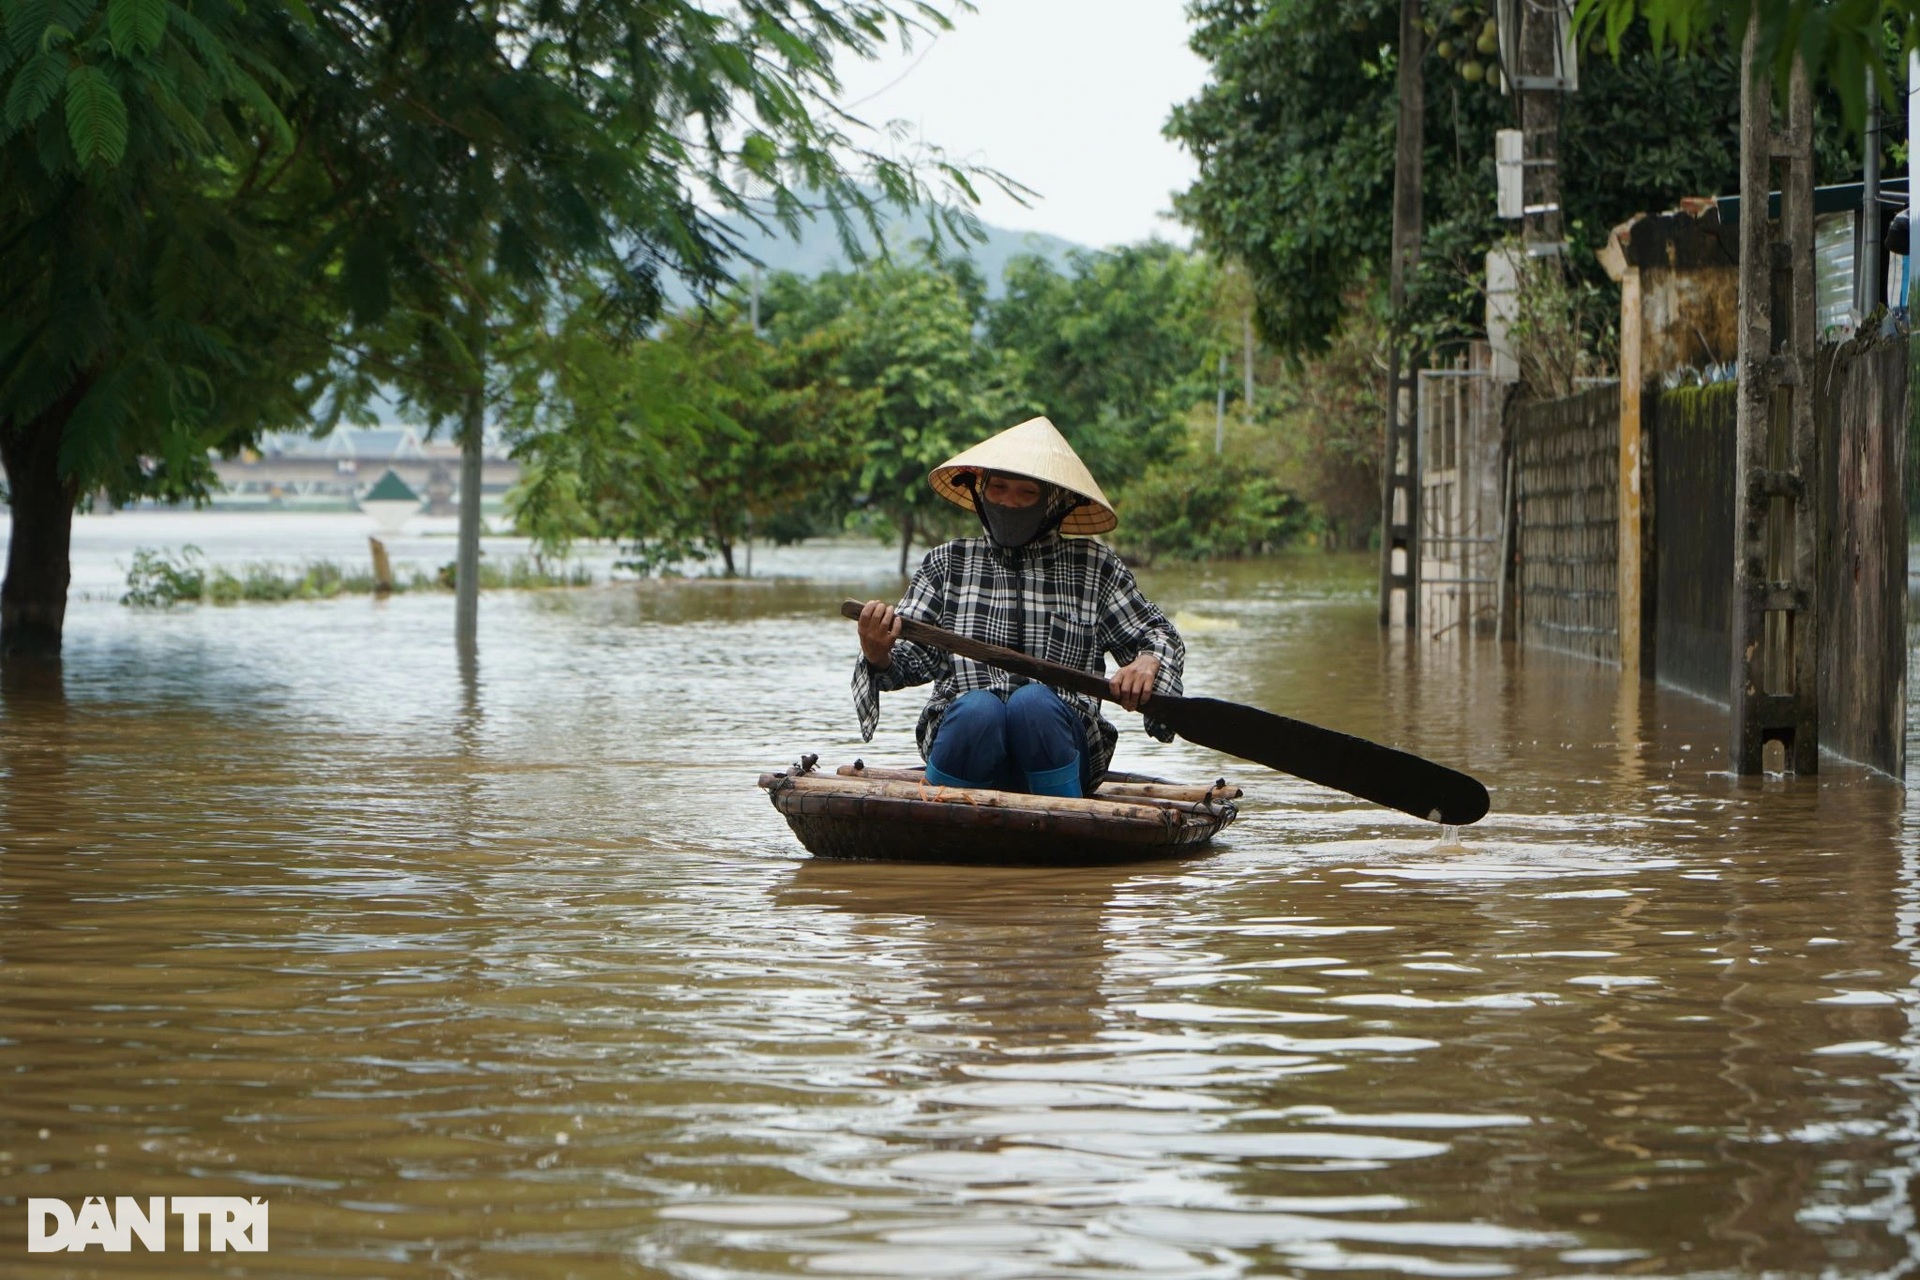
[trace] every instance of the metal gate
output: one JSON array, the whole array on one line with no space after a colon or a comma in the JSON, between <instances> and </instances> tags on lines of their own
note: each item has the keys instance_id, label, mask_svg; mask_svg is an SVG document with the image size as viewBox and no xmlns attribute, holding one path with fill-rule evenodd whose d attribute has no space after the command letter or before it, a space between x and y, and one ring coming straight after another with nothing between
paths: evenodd
<instances>
[{"instance_id":1,"label":"metal gate","mask_svg":"<svg viewBox=\"0 0 1920 1280\"><path fill-rule=\"evenodd\" d=\"M1420 484L1419 573L1422 633L1430 639L1493 634L1499 608L1498 566L1501 540L1500 425L1497 399L1500 388L1483 361L1474 362L1482 367L1424 370L1419 374L1418 401Z\"/></svg>"}]
</instances>

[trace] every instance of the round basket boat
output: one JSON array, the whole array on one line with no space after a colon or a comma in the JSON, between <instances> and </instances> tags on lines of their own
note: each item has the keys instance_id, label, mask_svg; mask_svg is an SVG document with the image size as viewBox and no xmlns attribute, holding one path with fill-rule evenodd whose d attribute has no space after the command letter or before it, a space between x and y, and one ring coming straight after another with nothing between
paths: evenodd
<instances>
[{"instance_id":1,"label":"round basket boat","mask_svg":"<svg viewBox=\"0 0 1920 1280\"><path fill-rule=\"evenodd\" d=\"M1236 818L1240 789L1221 780L1211 785L1186 785L1112 772L1090 798L1058 798L986 789L929 786L919 767L868 767L859 762L828 775L814 772L814 757L805 757L788 771L760 775L759 782L802 843L815 856L844 859L1044 866L1105 863L1195 855Z\"/></svg>"}]
</instances>

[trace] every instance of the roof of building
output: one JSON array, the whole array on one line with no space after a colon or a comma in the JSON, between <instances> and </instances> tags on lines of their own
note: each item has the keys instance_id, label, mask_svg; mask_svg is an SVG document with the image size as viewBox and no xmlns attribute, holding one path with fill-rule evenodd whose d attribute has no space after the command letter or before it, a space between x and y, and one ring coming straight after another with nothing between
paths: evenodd
<instances>
[{"instance_id":1,"label":"roof of building","mask_svg":"<svg viewBox=\"0 0 1920 1280\"><path fill-rule=\"evenodd\" d=\"M1813 193L1815 214L1855 211L1863 207L1865 190L1863 183L1855 182L1816 187ZM1908 204L1907 181L1906 177L1887 177L1880 180L1880 204L1904 207ZM1718 196L1716 203L1722 221L1730 225L1739 222L1740 196ZM1774 191L1769 194L1769 217L1778 218L1780 209L1780 192Z\"/></svg>"},{"instance_id":2,"label":"roof of building","mask_svg":"<svg viewBox=\"0 0 1920 1280\"><path fill-rule=\"evenodd\" d=\"M361 498L361 501L420 501L420 496L390 467L375 484L371 490Z\"/></svg>"}]
</instances>

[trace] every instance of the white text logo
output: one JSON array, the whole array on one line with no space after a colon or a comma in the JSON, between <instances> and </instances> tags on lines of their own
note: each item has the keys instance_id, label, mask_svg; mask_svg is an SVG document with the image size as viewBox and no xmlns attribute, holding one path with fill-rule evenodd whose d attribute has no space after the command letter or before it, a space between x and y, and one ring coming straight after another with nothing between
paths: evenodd
<instances>
[{"instance_id":1,"label":"white text logo","mask_svg":"<svg viewBox=\"0 0 1920 1280\"><path fill-rule=\"evenodd\" d=\"M30 1252L81 1251L98 1244L106 1252L130 1252L137 1238L148 1252L161 1252L167 1248L166 1218L168 1209L181 1220L181 1238L184 1251L201 1251L203 1222L207 1250L261 1252L268 1249L268 1203L262 1198L204 1196L132 1198L116 1197L110 1209L104 1197L88 1197L77 1212L61 1199L29 1198L28 1203L28 1248Z\"/></svg>"}]
</instances>

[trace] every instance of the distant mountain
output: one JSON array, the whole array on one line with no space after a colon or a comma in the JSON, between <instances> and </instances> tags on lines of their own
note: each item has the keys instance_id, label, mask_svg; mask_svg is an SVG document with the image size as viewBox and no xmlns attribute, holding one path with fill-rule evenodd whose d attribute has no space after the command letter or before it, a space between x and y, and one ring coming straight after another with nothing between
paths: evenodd
<instances>
[{"instance_id":1,"label":"distant mountain","mask_svg":"<svg viewBox=\"0 0 1920 1280\"><path fill-rule=\"evenodd\" d=\"M770 235L735 217L723 220L739 236L746 252L763 263L766 274L787 271L807 277L850 266L831 219L821 216L803 224L798 240L777 230ZM1087 248L1060 237L993 226L982 221L983 242L961 246L949 241L949 253L963 249L987 281L990 296L997 297L1004 291L1004 269L1014 257L1036 255L1063 267L1070 252ZM903 214L887 206L881 214L888 248L896 254L911 252L915 241L928 238L924 213ZM677 279L669 280L667 292L671 305L678 307L691 302L691 296ZM742 264L736 277L744 281L750 269ZM871 245L871 238L863 234L861 244Z\"/></svg>"}]
</instances>

